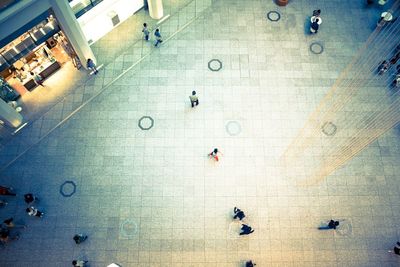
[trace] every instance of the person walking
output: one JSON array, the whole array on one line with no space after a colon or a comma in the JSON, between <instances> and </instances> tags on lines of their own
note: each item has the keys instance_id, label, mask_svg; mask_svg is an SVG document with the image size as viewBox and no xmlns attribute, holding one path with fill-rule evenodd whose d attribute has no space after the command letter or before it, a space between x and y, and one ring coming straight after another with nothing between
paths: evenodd
<instances>
[{"instance_id":1,"label":"person walking","mask_svg":"<svg viewBox=\"0 0 400 267\"><path fill-rule=\"evenodd\" d=\"M325 230L336 229L339 225L339 221L330 220L327 225L323 226L321 226L317 229L321 230Z\"/></svg>"},{"instance_id":2,"label":"person walking","mask_svg":"<svg viewBox=\"0 0 400 267\"><path fill-rule=\"evenodd\" d=\"M44 87L43 83L43 79L42 76L41 76L38 74L31 71L30 74L33 78L36 84L41 86Z\"/></svg>"},{"instance_id":3,"label":"person walking","mask_svg":"<svg viewBox=\"0 0 400 267\"><path fill-rule=\"evenodd\" d=\"M396 65L398 61L400 58L400 52L397 53L391 58L389 62L391 65Z\"/></svg>"},{"instance_id":4,"label":"person walking","mask_svg":"<svg viewBox=\"0 0 400 267\"><path fill-rule=\"evenodd\" d=\"M248 235L254 232L254 230L252 229L253 228L245 224L242 224L241 231L243 231L238 234L241 235Z\"/></svg>"},{"instance_id":5,"label":"person walking","mask_svg":"<svg viewBox=\"0 0 400 267\"><path fill-rule=\"evenodd\" d=\"M74 240L76 244L79 244L85 241L88 237L87 235L80 234L76 234L75 236L74 234L73 240Z\"/></svg>"},{"instance_id":6,"label":"person walking","mask_svg":"<svg viewBox=\"0 0 400 267\"><path fill-rule=\"evenodd\" d=\"M9 205L7 204L9 203L4 200L0 199L0 207L6 207L4 206Z\"/></svg>"},{"instance_id":7,"label":"person walking","mask_svg":"<svg viewBox=\"0 0 400 267\"><path fill-rule=\"evenodd\" d=\"M394 245L393 251L389 250L388 252L392 253L396 253L395 254L400 256L400 242L396 242L395 247Z\"/></svg>"},{"instance_id":8,"label":"person walking","mask_svg":"<svg viewBox=\"0 0 400 267\"><path fill-rule=\"evenodd\" d=\"M191 103L192 109L196 104L196 106L199 105L199 101L197 95L196 96L196 91L192 91L192 95L189 96Z\"/></svg>"},{"instance_id":9,"label":"person walking","mask_svg":"<svg viewBox=\"0 0 400 267\"><path fill-rule=\"evenodd\" d=\"M87 262L89 261L81 260L73 260L72 263L73 266L76 267L85 267Z\"/></svg>"},{"instance_id":10,"label":"person walking","mask_svg":"<svg viewBox=\"0 0 400 267\"><path fill-rule=\"evenodd\" d=\"M392 83L392 86L397 88L400 87L400 74L396 74L395 78Z\"/></svg>"},{"instance_id":11,"label":"person walking","mask_svg":"<svg viewBox=\"0 0 400 267\"><path fill-rule=\"evenodd\" d=\"M2 229L0 233L0 242L4 245L8 243L13 240L17 240L19 239L19 235L17 234L11 237L10 235L10 231L7 229Z\"/></svg>"},{"instance_id":12,"label":"person walking","mask_svg":"<svg viewBox=\"0 0 400 267\"><path fill-rule=\"evenodd\" d=\"M157 28L154 33L155 39L156 37L155 47L159 46L157 45L163 42L161 34L159 29Z\"/></svg>"},{"instance_id":13,"label":"person walking","mask_svg":"<svg viewBox=\"0 0 400 267\"><path fill-rule=\"evenodd\" d=\"M94 62L92 59L88 58L87 61L87 68L93 71L94 74L97 75L98 71Z\"/></svg>"},{"instance_id":14,"label":"person walking","mask_svg":"<svg viewBox=\"0 0 400 267\"><path fill-rule=\"evenodd\" d=\"M4 226L9 229L10 228L25 228L28 226L20 224L16 224L12 221L15 220L11 217L12 218L9 218L3 221L2 227L3 226Z\"/></svg>"},{"instance_id":15,"label":"person walking","mask_svg":"<svg viewBox=\"0 0 400 267\"><path fill-rule=\"evenodd\" d=\"M38 209L33 207L32 205L31 207L27 208L26 211L29 216L35 216L41 218L44 216L44 212L39 211Z\"/></svg>"},{"instance_id":16,"label":"person walking","mask_svg":"<svg viewBox=\"0 0 400 267\"><path fill-rule=\"evenodd\" d=\"M216 147L212 152L208 154L208 156L218 162L219 160L219 156L217 155L222 154Z\"/></svg>"},{"instance_id":17,"label":"person walking","mask_svg":"<svg viewBox=\"0 0 400 267\"><path fill-rule=\"evenodd\" d=\"M147 27L147 23L143 23L143 27L142 31L144 35L144 39L147 41L149 41L149 37L150 33L149 29Z\"/></svg>"},{"instance_id":18,"label":"person walking","mask_svg":"<svg viewBox=\"0 0 400 267\"><path fill-rule=\"evenodd\" d=\"M393 15L389 9L388 11L384 12L382 12L380 18L377 23L377 26L382 26L388 23L394 22L397 18L394 18Z\"/></svg>"},{"instance_id":19,"label":"person walking","mask_svg":"<svg viewBox=\"0 0 400 267\"><path fill-rule=\"evenodd\" d=\"M253 267L257 265L251 261L253 260L248 261L246 262L245 267Z\"/></svg>"},{"instance_id":20,"label":"person walking","mask_svg":"<svg viewBox=\"0 0 400 267\"><path fill-rule=\"evenodd\" d=\"M28 193L24 195L24 200L27 204L31 204L36 201L39 201L38 197L34 196L32 193Z\"/></svg>"},{"instance_id":21,"label":"person walking","mask_svg":"<svg viewBox=\"0 0 400 267\"><path fill-rule=\"evenodd\" d=\"M17 195L13 192L14 190L14 189L10 187L0 186L0 195L12 196L16 196Z\"/></svg>"},{"instance_id":22,"label":"person walking","mask_svg":"<svg viewBox=\"0 0 400 267\"><path fill-rule=\"evenodd\" d=\"M234 214L233 219L237 219L237 217L240 221L245 218L245 215L243 211L236 207L234 207Z\"/></svg>"},{"instance_id":23,"label":"person walking","mask_svg":"<svg viewBox=\"0 0 400 267\"><path fill-rule=\"evenodd\" d=\"M378 67L378 75L382 75L383 73L387 72L390 67L390 65L385 59Z\"/></svg>"}]
</instances>

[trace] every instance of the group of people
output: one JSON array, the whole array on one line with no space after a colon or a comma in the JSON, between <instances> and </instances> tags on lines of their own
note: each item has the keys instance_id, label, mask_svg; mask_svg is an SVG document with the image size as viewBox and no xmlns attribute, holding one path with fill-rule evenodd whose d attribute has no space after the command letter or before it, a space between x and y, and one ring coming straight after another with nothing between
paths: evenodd
<instances>
[{"instance_id":1,"label":"group of people","mask_svg":"<svg viewBox=\"0 0 400 267\"><path fill-rule=\"evenodd\" d=\"M234 213L233 218L234 220L238 219L241 223L243 221L246 216L244 212L240 209L236 207L234 207L233 211ZM253 230L252 227L246 224L242 223L241 232L240 231L239 235L248 235L254 232L254 228ZM256 265L256 264L252 262L252 260L248 261L247 260L245 266L248 267L252 267Z\"/></svg>"},{"instance_id":2,"label":"group of people","mask_svg":"<svg viewBox=\"0 0 400 267\"><path fill-rule=\"evenodd\" d=\"M239 221L243 221L246 216L245 215L243 211L236 207L234 207L234 214L233 218L234 220L239 219ZM253 230L251 226L242 223L241 232L240 231L239 235L248 235L254 232L254 228Z\"/></svg>"},{"instance_id":3,"label":"group of people","mask_svg":"<svg viewBox=\"0 0 400 267\"><path fill-rule=\"evenodd\" d=\"M377 69L377 71L378 75L382 75L387 72L391 67L396 65L400 59L400 43L396 48L393 55L390 60L385 60L381 62ZM391 85L395 87L400 87L400 64L398 64L395 69L395 77Z\"/></svg>"},{"instance_id":4,"label":"group of people","mask_svg":"<svg viewBox=\"0 0 400 267\"><path fill-rule=\"evenodd\" d=\"M160 30L157 28L154 32L155 42L154 46L156 47L161 43L163 42ZM143 27L142 31L144 36L145 41L149 41L150 39L150 32L151 32L149 28L148 27L147 23L143 23Z\"/></svg>"},{"instance_id":5,"label":"group of people","mask_svg":"<svg viewBox=\"0 0 400 267\"><path fill-rule=\"evenodd\" d=\"M12 229L21 228L26 228L26 225L22 224L18 224L14 222L14 218L11 217L4 220L0 227L0 242L4 245L8 243L13 240L19 240L19 234L10 232ZM26 212L29 216L43 217L44 213L33 206L32 205L33 203L38 201L38 197L30 193L24 194L24 200L27 205ZM13 197L17 196L13 188L4 186L0 186L0 195L5 196L13 196ZM4 206L8 204L5 200L0 200L0 202Z\"/></svg>"}]
</instances>

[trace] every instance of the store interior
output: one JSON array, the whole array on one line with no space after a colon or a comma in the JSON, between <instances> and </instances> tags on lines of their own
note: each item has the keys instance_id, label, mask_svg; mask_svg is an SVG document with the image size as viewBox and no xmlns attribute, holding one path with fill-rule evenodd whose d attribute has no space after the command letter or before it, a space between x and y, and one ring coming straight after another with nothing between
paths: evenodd
<instances>
[{"instance_id":1,"label":"store interior","mask_svg":"<svg viewBox=\"0 0 400 267\"><path fill-rule=\"evenodd\" d=\"M58 25L57 21L51 13L49 16L5 45L0 50L0 98L11 105L16 111L21 113L25 121L31 120L47 111L47 110L69 92L73 86L74 82L79 81L83 74L79 71L81 64L74 50Z\"/></svg>"}]
</instances>

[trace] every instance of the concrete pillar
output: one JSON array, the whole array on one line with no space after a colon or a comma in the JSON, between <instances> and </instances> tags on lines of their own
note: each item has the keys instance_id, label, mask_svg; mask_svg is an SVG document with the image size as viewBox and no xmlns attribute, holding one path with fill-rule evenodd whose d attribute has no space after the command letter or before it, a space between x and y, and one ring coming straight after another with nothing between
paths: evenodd
<instances>
[{"instance_id":1,"label":"concrete pillar","mask_svg":"<svg viewBox=\"0 0 400 267\"><path fill-rule=\"evenodd\" d=\"M149 9L149 13L152 18L155 19L161 19L163 16L163 5L162 0L147 0Z\"/></svg>"},{"instance_id":2,"label":"concrete pillar","mask_svg":"<svg viewBox=\"0 0 400 267\"><path fill-rule=\"evenodd\" d=\"M52 8L55 14L57 20L61 28L67 37L78 56L82 63L83 67L87 68L86 67L86 62L89 57L96 63L97 63L96 59L89 45L73 12L69 5L68 1L64 0L51 0Z\"/></svg>"},{"instance_id":3,"label":"concrete pillar","mask_svg":"<svg viewBox=\"0 0 400 267\"><path fill-rule=\"evenodd\" d=\"M21 115L13 108L3 100L1 98L0 101L0 119L4 121L6 124L11 126L15 128L19 127L21 124L23 119Z\"/></svg>"}]
</instances>

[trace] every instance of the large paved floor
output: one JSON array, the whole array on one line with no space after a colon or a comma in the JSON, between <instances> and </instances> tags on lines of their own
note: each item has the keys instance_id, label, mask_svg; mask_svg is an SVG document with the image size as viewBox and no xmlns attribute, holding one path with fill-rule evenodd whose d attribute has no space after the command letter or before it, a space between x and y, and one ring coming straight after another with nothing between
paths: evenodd
<instances>
[{"instance_id":1,"label":"large paved floor","mask_svg":"<svg viewBox=\"0 0 400 267\"><path fill-rule=\"evenodd\" d=\"M278 173L279 157L343 69L372 32L380 9L365 9L361 1L292 1L286 8L279 8L270 1L246 0L217 0L208 12L148 56L1 173L1 184L14 186L20 195L1 211L2 219L11 215L30 226L19 231L22 237L0 251L3 266L70 266L73 258L89 259L91 267L105 266L113 261L126 266L242 266L244 260L253 259L261 266L399 266L399 258L386 252L399 238L397 223L400 217L399 158L398 129L393 129L367 148L343 168L316 185L299 187ZM38 194L42 201L37 205L47 213L42 220L27 217L21 195L28 191ZM244 209L247 215L246 221L256 229L252 235L240 237L236 233L238 224L231 221L231 213L234 205ZM321 8L324 21L317 36L306 35L305 21L314 8ZM320 222L331 218L343 219L342 228L336 231L316 231ZM67 199L60 194L60 186L67 180L76 183L76 193ZM141 116L152 116L155 125L145 132L137 126ZM205 155L216 146L223 152L220 163L212 163ZM194 88L199 93L200 105L194 109L189 108L188 96ZM318 56L310 53L309 46L315 40L324 44L325 52ZM282 17L278 23L268 22L264 17L269 10L280 10ZM81 245L75 245L71 237L78 232L88 233L89 239ZM223 65L219 72L208 71L207 63L212 59L219 59Z\"/></svg>"}]
</instances>

